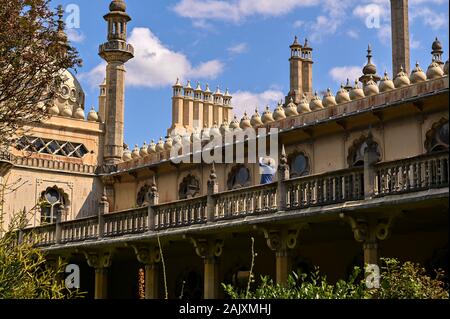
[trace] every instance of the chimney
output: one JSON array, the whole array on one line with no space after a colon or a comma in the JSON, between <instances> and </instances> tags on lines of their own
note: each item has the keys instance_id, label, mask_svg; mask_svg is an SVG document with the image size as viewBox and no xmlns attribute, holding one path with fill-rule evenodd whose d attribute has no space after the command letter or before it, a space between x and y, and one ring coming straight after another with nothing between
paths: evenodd
<instances>
[{"instance_id":1,"label":"chimney","mask_svg":"<svg viewBox=\"0 0 450 319\"><path fill-rule=\"evenodd\" d=\"M391 0L391 17L392 39L392 48L393 70L393 78L400 72L401 67L403 67L405 73L410 74L410 48L409 31L408 8L408 0Z\"/></svg>"}]
</instances>

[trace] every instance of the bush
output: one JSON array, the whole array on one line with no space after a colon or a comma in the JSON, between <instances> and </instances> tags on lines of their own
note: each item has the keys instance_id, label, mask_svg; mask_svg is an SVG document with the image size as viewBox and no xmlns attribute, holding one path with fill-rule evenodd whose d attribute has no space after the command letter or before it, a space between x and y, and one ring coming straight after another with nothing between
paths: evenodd
<instances>
[{"instance_id":1,"label":"bush","mask_svg":"<svg viewBox=\"0 0 450 319\"><path fill-rule=\"evenodd\" d=\"M253 291L236 289L231 285L222 284L225 291L232 299L406 299L448 299L449 295L445 284L441 280L443 272L437 270L435 278L429 277L420 265L409 262L401 263L395 259L384 258L382 263L379 289L367 289L360 267L354 267L353 272L347 280L339 280L335 285L328 282L326 276L320 274L318 267L311 275L293 273L289 277L286 285L274 284L273 280L266 276L261 277L261 282ZM253 277L251 273L249 281L253 282Z\"/></svg>"}]
</instances>

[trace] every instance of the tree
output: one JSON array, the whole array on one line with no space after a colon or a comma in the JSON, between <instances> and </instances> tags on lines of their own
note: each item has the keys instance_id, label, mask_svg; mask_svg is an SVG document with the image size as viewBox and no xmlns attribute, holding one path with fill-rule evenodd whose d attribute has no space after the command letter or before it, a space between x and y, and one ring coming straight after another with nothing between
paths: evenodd
<instances>
[{"instance_id":1,"label":"tree","mask_svg":"<svg viewBox=\"0 0 450 319\"><path fill-rule=\"evenodd\" d=\"M69 45L64 30L64 23L62 19L62 8L59 9L57 14L50 9L49 4L50 0L0 0L0 20L2 24L0 30L0 151L6 151L20 132L28 125L48 119L47 109L59 92L61 84L64 80L61 70L75 68L81 65L77 50Z\"/></svg>"},{"instance_id":2,"label":"tree","mask_svg":"<svg viewBox=\"0 0 450 319\"><path fill-rule=\"evenodd\" d=\"M23 228L27 223L25 211L15 215L10 223L6 233L0 240L0 299L61 299L82 297L84 294L77 290L70 290L66 289L62 276L65 266L60 258L51 263L44 252L33 244L33 234L30 233L24 236L19 230Z\"/></svg>"}]
</instances>

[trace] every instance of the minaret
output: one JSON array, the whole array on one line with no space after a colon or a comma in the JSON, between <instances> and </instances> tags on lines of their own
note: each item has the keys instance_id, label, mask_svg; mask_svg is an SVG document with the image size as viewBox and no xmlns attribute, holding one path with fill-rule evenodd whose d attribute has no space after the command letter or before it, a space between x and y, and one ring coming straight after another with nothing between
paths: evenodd
<instances>
[{"instance_id":1,"label":"minaret","mask_svg":"<svg viewBox=\"0 0 450 319\"><path fill-rule=\"evenodd\" d=\"M299 103L301 99L303 91L302 86L303 82L302 77L303 70L302 69L302 45L298 42L298 38L296 35L294 41L290 47L291 51L291 56L289 60L290 64L290 90L288 95L285 101L290 101L291 97L295 103Z\"/></svg>"},{"instance_id":2,"label":"minaret","mask_svg":"<svg viewBox=\"0 0 450 319\"><path fill-rule=\"evenodd\" d=\"M392 39L392 49L393 71L393 75L394 77L400 72L402 67L405 74L410 74L410 46L409 31L408 8L408 0L391 0L391 17Z\"/></svg>"},{"instance_id":3,"label":"minaret","mask_svg":"<svg viewBox=\"0 0 450 319\"><path fill-rule=\"evenodd\" d=\"M99 95L98 99L99 107L99 117L101 122L103 122L105 121L106 101L106 95L107 97L106 90L106 77L104 80L101 85L100 83L99 90Z\"/></svg>"},{"instance_id":4,"label":"minaret","mask_svg":"<svg viewBox=\"0 0 450 319\"><path fill-rule=\"evenodd\" d=\"M309 46L308 41L306 38L302 49L302 91L303 89L302 95L305 94L309 97L312 97L313 93L313 75L312 73L313 63L312 53L313 49Z\"/></svg>"},{"instance_id":5,"label":"minaret","mask_svg":"<svg viewBox=\"0 0 450 319\"><path fill-rule=\"evenodd\" d=\"M127 23L131 20L130 16L126 13L126 5L123 0L115 0L110 3L109 10L111 11L103 17L108 22L108 42L99 46L99 55L107 62L106 73L106 84L107 92L106 99L105 116L104 120L106 129L104 147L104 158L105 164L118 164L121 160L123 151L124 133L124 104L125 82L125 63L134 57L134 50L132 46L126 42L127 38Z\"/></svg>"}]
</instances>

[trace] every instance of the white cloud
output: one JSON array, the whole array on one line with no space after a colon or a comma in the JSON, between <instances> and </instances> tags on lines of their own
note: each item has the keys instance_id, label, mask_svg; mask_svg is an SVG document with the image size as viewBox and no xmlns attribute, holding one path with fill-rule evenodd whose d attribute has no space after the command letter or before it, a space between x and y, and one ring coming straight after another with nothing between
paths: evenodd
<instances>
[{"instance_id":1,"label":"white cloud","mask_svg":"<svg viewBox=\"0 0 450 319\"><path fill-rule=\"evenodd\" d=\"M418 18L422 20L423 24L433 29L433 30L437 30L444 27L448 27L448 13L434 11L428 7L423 7L419 10L416 10L411 13L410 17L413 22Z\"/></svg>"},{"instance_id":2,"label":"white cloud","mask_svg":"<svg viewBox=\"0 0 450 319\"><path fill-rule=\"evenodd\" d=\"M255 109L257 108L262 112L266 105L273 105L282 99L284 99L284 93L279 90L270 89L260 93L255 93L247 91L238 91L232 94L233 98L232 103L234 107L233 113L240 119L246 111L249 116L253 114Z\"/></svg>"},{"instance_id":3,"label":"white cloud","mask_svg":"<svg viewBox=\"0 0 450 319\"><path fill-rule=\"evenodd\" d=\"M201 79L214 79L223 71L224 65L220 60L212 60L204 62L194 67L184 53L172 51L166 46L147 28L134 28L128 41L134 46L135 52L135 57L127 63L127 85L133 86L150 87L162 87L172 85L176 79L185 80L190 78ZM82 76L88 80L91 85L98 85L103 78L105 70L104 64L101 64Z\"/></svg>"},{"instance_id":4,"label":"white cloud","mask_svg":"<svg viewBox=\"0 0 450 319\"><path fill-rule=\"evenodd\" d=\"M358 31L354 30L348 30L346 33L350 38L357 39L359 38L359 34Z\"/></svg>"},{"instance_id":5,"label":"white cloud","mask_svg":"<svg viewBox=\"0 0 450 319\"><path fill-rule=\"evenodd\" d=\"M313 6L319 4L321 0L280 0L276 1L270 0L235 0L231 1L217 0L182 0L175 5L174 10L180 16L193 19L203 19L228 21L235 22L239 22L248 17L253 15L274 16L280 16L288 13L294 9L300 7L304 7Z\"/></svg>"},{"instance_id":6,"label":"white cloud","mask_svg":"<svg viewBox=\"0 0 450 319\"><path fill-rule=\"evenodd\" d=\"M339 84L344 83L346 83L346 80L349 79L351 84L362 75L362 67L358 66L345 66L341 67L335 67L330 70L329 73L332 79Z\"/></svg>"},{"instance_id":7,"label":"white cloud","mask_svg":"<svg viewBox=\"0 0 450 319\"><path fill-rule=\"evenodd\" d=\"M241 43L234 45L228 48L227 51L233 54L240 54L244 53L248 51L248 44L246 43Z\"/></svg>"},{"instance_id":8,"label":"white cloud","mask_svg":"<svg viewBox=\"0 0 450 319\"><path fill-rule=\"evenodd\" d=\"M66 30L66 33L69 41L75 43L80 43L84 41L85 40L85 36L80 30L80 32L75 29L71 28L70 28Z\"/></svg>"},{"instance_id":9,"label":"white cloud","mask_svg":"<svg viewBox=\"0 0 450 319\"><path fill-rule=\"evenodd\" d=\"M106 63L102 62L91 70L87 72L78 74L78 78L81 80L86 80L90 87L96 87L100 85L103 81L106 75L105 73L106 69Z\"/></svg>"},{"instance_id":10,"label":"white cloud","mask_svg":"<svg viewBox=\"0 0 450 319\"><path fill-rule=\"evenodd\" d=\"M294 20L293 27L296 28L301 28L303 25L304 27L305 21L300 20L296 20L295 22Z\"/></svg>"}]
</instances>

